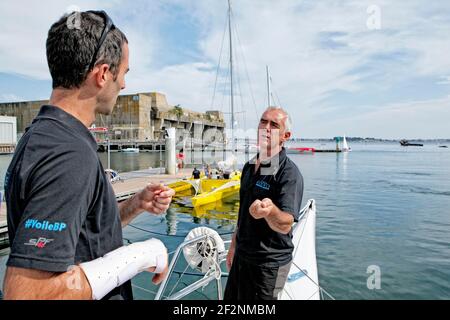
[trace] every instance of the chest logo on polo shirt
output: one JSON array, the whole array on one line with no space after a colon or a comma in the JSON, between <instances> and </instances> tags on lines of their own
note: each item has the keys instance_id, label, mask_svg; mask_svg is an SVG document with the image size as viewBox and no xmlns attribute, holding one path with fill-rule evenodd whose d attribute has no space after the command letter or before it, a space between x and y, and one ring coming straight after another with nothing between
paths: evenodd
<instances>
[{"instance_id":1,"label":"chest logo on polo shirt","mask_svg":"<svg viewBox=\"0 0 450 320\"><path fill-rule=\"evenodd\" d=\"M261 180L257 182L256 185L258 187L265 190L270 190L270 186L271 188L270 184L269 184L266 182L262 180Z\"/></svg>"}]
</instances>

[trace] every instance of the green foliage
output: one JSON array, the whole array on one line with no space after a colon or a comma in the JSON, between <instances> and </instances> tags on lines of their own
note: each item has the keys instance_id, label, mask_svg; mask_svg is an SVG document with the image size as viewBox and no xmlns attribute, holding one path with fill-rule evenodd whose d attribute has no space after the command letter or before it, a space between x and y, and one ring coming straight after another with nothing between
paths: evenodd
<instances>
[{"instance_id":1,"label":"green foliage","mask_svg":"<svg viewBox=\"0 0 450 320\"><path fill-rule=\"evenodd\" d=\"M183 117L184 112L182 108L182 107L179 106L181 105L175 105L173 109L169 111L169 112L174 115L179 119L182 115Z\"/></svg>"}]
</instances>

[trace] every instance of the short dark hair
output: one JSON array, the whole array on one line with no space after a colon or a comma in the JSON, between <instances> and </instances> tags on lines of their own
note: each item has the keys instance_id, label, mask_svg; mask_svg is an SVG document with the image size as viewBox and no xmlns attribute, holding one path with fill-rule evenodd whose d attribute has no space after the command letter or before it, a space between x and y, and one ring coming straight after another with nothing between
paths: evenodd
<instances>
[{"instance_id":1,"label":"short dark hair","mask_svg":"<svg viewBox=\"0 0 450 320\"><path fill-rule=\"evenodd\" d=\"M106 22L103 17L91 12L73 12L73 13L65 15L58 21L52 25L48 33L46 44L47 59L49 68L53 81L52 88L62 87L68 89L80 87L86 79L90 71L90 64L92 60ZM97 55L95 65L102 64L109 64L111 72L116 76L122 59L122 48L124 43L129 43L123 32L115 26L107 35Z\"/></svg>"}]
</instances>

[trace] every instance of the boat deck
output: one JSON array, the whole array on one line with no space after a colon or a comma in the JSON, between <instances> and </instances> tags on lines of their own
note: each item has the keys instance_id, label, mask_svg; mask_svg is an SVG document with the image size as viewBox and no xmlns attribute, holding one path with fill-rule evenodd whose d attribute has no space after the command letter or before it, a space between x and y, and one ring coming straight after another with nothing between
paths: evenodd
<instances>
[{"instance_id":1,"label":"boat deck","mask_svg":"<svg viewBox=\"0 0 450 320\"><path fill-rule=\"evenodd\" d=\"M162 174L156 174L150 170L145 170L126 173L121 173L120 175L124 180L113 183L113 188L116 195L116 199L119 201L123 201L130 197L150 183L161 183L166 184L186 177L190 177L193 169L188 169L182 169L174 175Z\"/></svg>"}]
</instances>

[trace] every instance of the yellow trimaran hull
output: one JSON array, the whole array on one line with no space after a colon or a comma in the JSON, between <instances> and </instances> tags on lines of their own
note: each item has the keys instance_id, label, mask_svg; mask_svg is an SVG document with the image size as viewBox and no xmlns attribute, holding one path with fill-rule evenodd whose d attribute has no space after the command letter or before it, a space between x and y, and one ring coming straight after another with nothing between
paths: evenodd
<instances>
[{"instance_id":1,"label":"yellow trimaran hull","mask_svg":"<svg viewBox=\"0 0 450 320\"><path fill-rule=\"evenodd\" d=\"M176 202L172 202L172 206L176 207L178 212L187 214L191 215L196 218L200 218L220 220L237 220L239 207L239 204L234 202L224 202L220 199L219 201L201 206L197 206L190 208L184 207L184 205Z\"/></svg>"},{"instance_id":2,"label":"yellow trimaran hull","mask_svg":"<svg viewBox=\"0 0 450 320\"><path fill-rule=\"evenodd\" d=\"M240 188L240 179L241 175L238 171L229 179L215 179L201 178L199 184L199 192L196 196L192 197L192 203L194 207L203 206L207 204L213 203L231 196L239 192ZM167 185L171 188L174 189L177 194L190 190L195 182L191 177L190 179L177 181Z\"/></svg>"},{"instance_id":3,"label":"yellow trimaran hull","mask_svg":"<svg viewBox=\"0 0 450 320\"><path fill-rule=\"evenodd\" d=\"M215 180L221 183L209 183L215 181L207 178L205 181L201 181L202 187L203 192L196 196L192 197L192 203L194 207L201 206L208 204L213 203L231 196L239 192L240 188L240 180L232 179ZM216 187L209 188L203 188L203 184L208 184L208 186L216 185Z\"/></svg>"},{"instance_id":4,"label":"yellow trimaran hull","mask_svg":"<svg viewBox=\"0 0 450 320\"><path fill-rule=\"evenodd\" d=\"M193 186L191 182L195 180L191 178L187 180L182 180L178 181L168 184L168 186L174 190L176 194L186 191L187 191L194 187Z\"/></svg>"}]
</instances>

